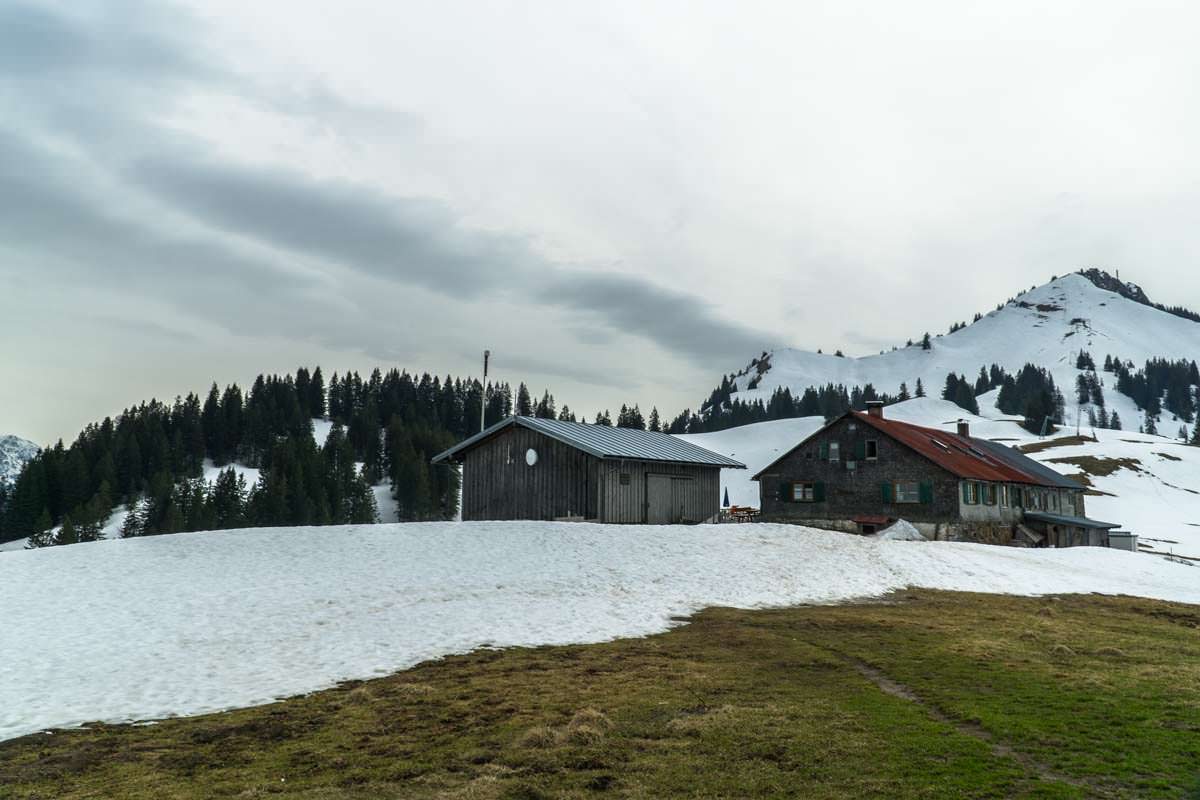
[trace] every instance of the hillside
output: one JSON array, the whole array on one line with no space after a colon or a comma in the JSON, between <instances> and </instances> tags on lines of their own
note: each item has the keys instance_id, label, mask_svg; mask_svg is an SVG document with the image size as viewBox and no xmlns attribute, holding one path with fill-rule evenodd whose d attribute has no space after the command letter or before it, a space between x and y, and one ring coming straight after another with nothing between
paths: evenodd
<instances>
[{"instance_id":1,"label":"hillside","mask_svg":"<svg viewBox=\"0 0 1200 800\"><path fill-rule=\"evenodd\" d=\"M1073 387L1080 372L1075 365L1079 350L1087 350L1100 364L1108 354L1142 367L1148 358L1195 359L1200 355L1200 323L1175 315L1138 301L1146 296L1135 286L1127 284L1124 294L1101 288L1084 275L1070 274L1026 292L954 333L933 337L929 351L916 344L880 354L854 358L784 348L768 354L766 368L749 366L735 380L735 400L767 402L777 387L788 387L795 396L809 387L834 383L851 387L872 384L878 392L897 393L902 381L912 393L919 378L929 394L937 397L950 371L974 380L981 367L997 364L1012 374L1028 362L1050 370L1059 389L1068 397L1068 421L1074 421ZM1105 396L1109 409L1118 411L1126 428L1135 430L1143 415L1130 398L1118 394L1111 385L1105 385ZM1163 413L1162 432L1175 433L1179 425ZM1099 375L1111 384L1111 375Z\"/></svg>"},{"instance_id":2,"label":"hillside","mask_svg":"<svg viewBox=\"0 0 1200 800\"><path fill-rule=\"evenodd\" d=\"M1021 427L1017 418L1008 418L991 408L983 409L983 416L970 415L951 402L927 397L890 405L884 410L888 417L953 432L958 419L968 420L973 435L1029 449L1029 455L1064 474L1073 476L1090 487L1086 502L1089 516L1117 523L1139 534L1140 545L1149 550L1200 559L1200 448L1183 445L1178 440L1133 432L1082 428L1083 440L1076 439L1074 428L1064 429L1053 437L1039 438ZM749 425L713 433L688 435L684 437L705 448L740 459L748 470L722 470L722 487L728 488L731 504L758 506L758 485L751 480L753 474L824 424L822 418L810 417Z\"/></svg>"},{"instance_id":3,"label":"hillside","mask_svg":"<svg viewBox=\"0 0 1200 800\"><path fill-rule=\"evenodd\" d=\"M1025 595L1095 591L1200 604L1196 569L1108 549L1023 550L957 543L886 542L786 525L659 526L450 522L231 530L131 538L9 553L0 558L0 608L11 609L0 632L0 739L95 720L139 720L246 706L331 686L341 680L382 675L426 660L479 648L594 642L663 631L705 606L760 608L874 597L908 586ZM118 587L119 604L95 602Z\"/></svg>"},{"instance_id":4,"label":"hillside","mask_svg":"<svg viewBox=\"0 0 1200 800\"><path fill-rule=\"evenodd\" d=\"M0 439L0 483L12 483L20 473L25 464L37 454L40 448L32 442L13 435L2 435Z\"/></svg>"}]
</instances>

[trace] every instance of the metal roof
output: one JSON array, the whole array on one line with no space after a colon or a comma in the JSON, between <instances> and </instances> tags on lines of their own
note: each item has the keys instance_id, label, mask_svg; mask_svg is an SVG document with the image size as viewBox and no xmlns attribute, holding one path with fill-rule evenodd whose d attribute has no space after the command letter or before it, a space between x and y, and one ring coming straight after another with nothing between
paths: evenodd
<instances>
[{"instance_id":1,"label":"metal roof","mask_svg":"<svg viewBox=\"0 0 1200 800\"><path fill-rule=\"evenodd\" d=\"M1107 529L1116 528L1120 525L1082 517L1077 517L1039 511L1028 511L1024 513L1025 519L1086 528Z\"/></svg>"},{"instance_id":2,"label":"metal roof","mask_svg":"<svg viewBox=\"0 0 1200 800\"><path fill-rule=\"evenodd\" d=\"M460 454L514 424L533 430L602 459L624 459L714 466L728 468L745 469L744 464L685 441L671 434L642 430L521 416L507 418L434 457L432 462L455 461Z\"/></svg>"},{"instance_id":3,"label":"metal roof","mask_svg":"<svg viewBox=\"0 0 1200 800\"><path fill-rule=\"evenodd\" d=\"M1028 456L1013 447L997 442L982 439L972 438L974 443L994 456L1006 461L1012 466L1041 479L1042 484L1076 490L1083 488L1081 484Z\"/></svg>"}]
</instances>

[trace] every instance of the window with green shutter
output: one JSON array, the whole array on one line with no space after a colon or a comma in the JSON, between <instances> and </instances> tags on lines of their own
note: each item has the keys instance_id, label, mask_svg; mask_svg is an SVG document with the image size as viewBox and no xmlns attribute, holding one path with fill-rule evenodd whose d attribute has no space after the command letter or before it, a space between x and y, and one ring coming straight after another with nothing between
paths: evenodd
<instances>
[{"instance_id":1,"label":"window with green shutter","mask_svg":"<svg viewBox=\"0 0 1200 800\"><path fill-rule=\"evenodd\" d=\"M962 502L965 504L970 504L969 482L963 481L961 484Z\"/></svg>"},{"instance_id":2,"label":"window with green shutter","mask_svg":"<svg viewBox=\"0 0 1200 800\"><path fill-rule=\"evenodd\" d=\"M880 484L882 500L885 503L891 503L893 495L893 484L889 482L884 482Z\"/></svg>"}]
</instances>

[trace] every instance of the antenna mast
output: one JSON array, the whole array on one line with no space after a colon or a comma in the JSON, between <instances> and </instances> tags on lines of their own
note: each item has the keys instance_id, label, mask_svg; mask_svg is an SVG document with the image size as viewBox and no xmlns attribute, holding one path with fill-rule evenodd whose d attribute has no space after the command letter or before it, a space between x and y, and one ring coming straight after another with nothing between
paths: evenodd
<instances>
[{"instance_id":1,"label":"antenna mast","mask_svg":"<svg viewBox=\"0 0 1200 800\"><path fill-rule=\"evenodd\" d=\"M480 419L481 433L485 428L486 396L486 391L488 371L490 355L490 350L485 350L483 356L483 380L481 384L481 406Z\"/></svg>"}]
</instances>

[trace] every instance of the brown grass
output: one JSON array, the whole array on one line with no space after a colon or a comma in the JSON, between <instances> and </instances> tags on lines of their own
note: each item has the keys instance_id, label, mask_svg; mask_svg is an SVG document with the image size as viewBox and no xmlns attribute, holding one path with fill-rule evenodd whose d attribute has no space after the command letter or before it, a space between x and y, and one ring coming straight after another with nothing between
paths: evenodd
<instances>
[{"instance_id":1,"label":"brown grass","mask_svg":"<svg viewBox=\"0 0 1200 800\"><path fill-rule=\"evenodd\" d=\"M1018 450L1026 454L1041 452L1050 449L1060 447L1064 447L1096 442L1097 439L1080 435L1071 435L1026 444L1019 446Z\"/></svg>"}]
</instances>

